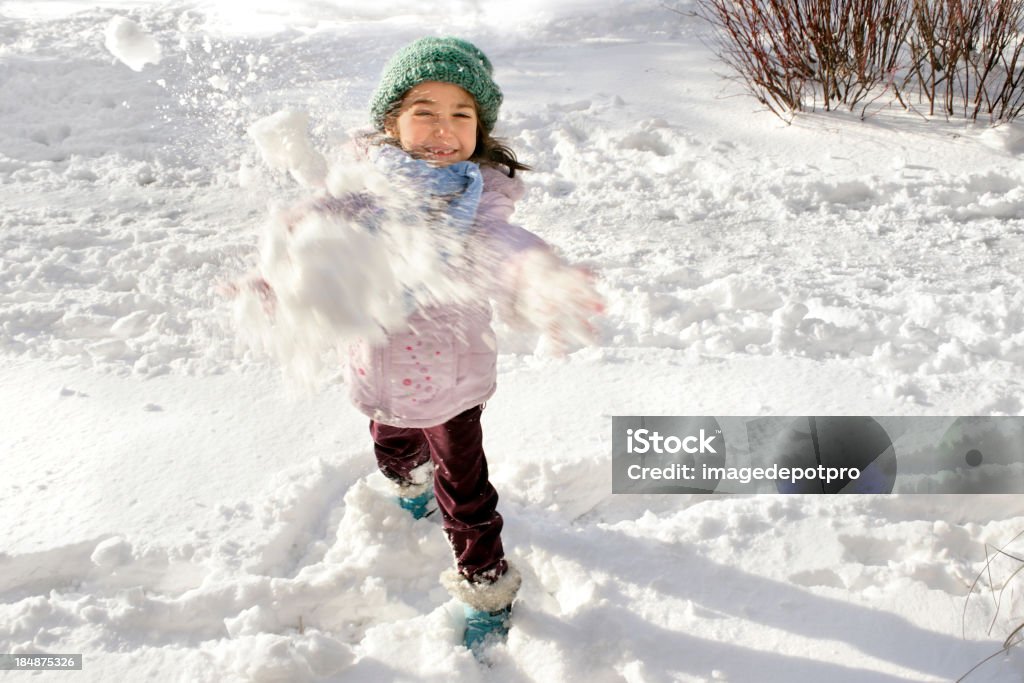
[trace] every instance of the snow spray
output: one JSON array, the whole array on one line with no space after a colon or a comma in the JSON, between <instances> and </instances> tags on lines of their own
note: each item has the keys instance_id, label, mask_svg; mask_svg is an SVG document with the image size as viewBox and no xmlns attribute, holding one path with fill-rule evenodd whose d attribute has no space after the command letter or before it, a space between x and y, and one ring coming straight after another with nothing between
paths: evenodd
<instances>
[{"instance_id":1,"label":"snow spray","mask_svg":"<svg viewBox=\"0 0 1024 683\"><path fill-rule=\"evenodd\" d=\"M317 194L293 206L273 206L262 228L259 250L259 274L239 287L233 310L242 343L265 352L281 364L290 380L312 389L325 366L325 359L358 339L381 340L390 332L401 328L413 313L430 317L431 308L482 299L480 274L494 271L481 253L473 253L471 237L444 219L443 207L425 199L414 186L392 176L350 147L328 160L315 149L307 134L308 117L298 112L281 112L256 123L249 130L266 164L286 172Z\"/></svg>"}]
</instances>

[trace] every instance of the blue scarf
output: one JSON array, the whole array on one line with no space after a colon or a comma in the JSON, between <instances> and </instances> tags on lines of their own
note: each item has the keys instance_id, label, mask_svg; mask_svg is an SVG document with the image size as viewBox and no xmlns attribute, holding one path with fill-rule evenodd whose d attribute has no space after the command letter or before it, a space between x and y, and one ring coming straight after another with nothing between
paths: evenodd
<instances>
[{"instance_id":1,"label":"blue scarf","mask_svg":"<svg viewBox=\"0 0 1024 683\"><path fill-rule=\"evenodd\" d=\"M403 185L412 187L416 205L407 208L419 209L425 222L438 221L451 226L455 234L464 239L469 236L474 224L483 189L483 178L478 164L467 161L458 162L444 167L435 167L423 160L414 158L401 149L389 144L381 144L370 158L389 178ZM404 289L403 296L407 316L417 310L434 303L434 294L416 286ZM444 264L451 265L451 255L442 239L438 246L440 258ZM370 214L367 226L374 230L383 216Z\"/></svg>"},{"instance_id":2,"label":"blue scarf","mask_svg":"<svg viewBox=\"0 0 1024 683\"><path fill-rule=\"evenodd\" d=\"M373 161L390 176L398 176L410 183L425 196L425 208L428 212L439 203L445 207L444 212L448 221L462 234L468 234L474 222L483 190L483 178L478 164L468 161L462 161L443 167L435 167L423 160L414 158L401 149L388 144L381 144Z\"/></svg>"}]
</instances>

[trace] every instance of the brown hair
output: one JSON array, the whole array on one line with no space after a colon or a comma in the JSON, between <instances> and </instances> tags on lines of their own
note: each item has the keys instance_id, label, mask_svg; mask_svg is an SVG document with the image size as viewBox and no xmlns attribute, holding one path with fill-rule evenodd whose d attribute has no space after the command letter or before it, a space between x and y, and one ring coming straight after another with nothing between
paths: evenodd
<instances>
[{"instance_id":1,"label":"brown hair","mask_svg":"<svg viewBox=\"0 0 1024 683\"><path fill-rule=\"evenodd\" d=\"M499 168L510 177L514 177L516 172L532 170L530 166L519 161L514 151L506 145L503 140L493 137L484 129L477 109L477 118L476 145L474 151L469 160L480 164ZM384 119L384 132L380 134L378 142L401 147L399 140L387 133L387 129L395 125L400 114L405 93L387 108ZM478 106L474 98L474 107L476 110Z\"/></svg>"}]
</instances>

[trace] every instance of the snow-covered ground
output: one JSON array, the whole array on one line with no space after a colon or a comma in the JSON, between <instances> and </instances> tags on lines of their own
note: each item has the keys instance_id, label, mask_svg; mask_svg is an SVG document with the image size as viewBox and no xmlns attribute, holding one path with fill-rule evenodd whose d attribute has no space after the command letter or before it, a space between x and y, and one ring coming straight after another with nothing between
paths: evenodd
<instances>
[{"instance_id":1,"label":"snow-covered ground","mask_svg":"<svg viewBox=\"0 0 1024 683\"><path fill-rule=\"evenodd\" d=\"M386 2L164 2L0 2L0 652L84 652L84 671L46 674L39 680L326 681L950 681L995 651L1024 616L1017 562L1003 557L970 593L990 546L1002 546L1024 529L1022 496L611 496L611 415L1016 415L1024 413L1024 186L1024 128L975 126L882 109L864 121L842 114L803 116L787 127L720 76L700 21L649 1ZM506 522L505 547L525 576L508 645L495 647L485 669L460 644L460 614L437 580L451 558L438 524L413 520L394 505L374 469L365 419L349 406L336 377L314 396L292 395L273 363L237 347L230 312L215 288L251 265L269 201L290 202L304 192L289 176L266 167L246 130L254 121L285 108L309 112L315 144L327 152L366 119L367 101L386 58L399 46L425 34L460 34L488 52L506 96L498 131L534 170L516 219L595 271L608 304L598 345L561 358L533 353L537 341L503 329L498 392L485 413L486 446ZM1024 679L1024 655L1012 648L966 680L1008 682ZM1008 584L998 609L992 593Z\"/></svg>"}]
</instances>

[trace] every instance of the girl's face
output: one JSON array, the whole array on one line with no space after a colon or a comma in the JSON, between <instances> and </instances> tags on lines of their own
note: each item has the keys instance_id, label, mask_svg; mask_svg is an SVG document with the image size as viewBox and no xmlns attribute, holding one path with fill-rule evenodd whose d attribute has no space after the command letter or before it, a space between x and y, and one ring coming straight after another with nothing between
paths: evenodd
<instances>
[{"instance_id":1,"label":"girl's face","mask_svg":"<svg viewBox=\"0 0 1024 683\"><path fill-rule=\"evenodd\" d=\"M402 148L414 157L420 158L435 166L446 166L469 159L475 151L477 136L478 118L474 99L467 91L453 84L426 80L408 91L403 98L399 115L387 122L385 129L388 134L398 140Z\"/></svg>"}]
</instances>

